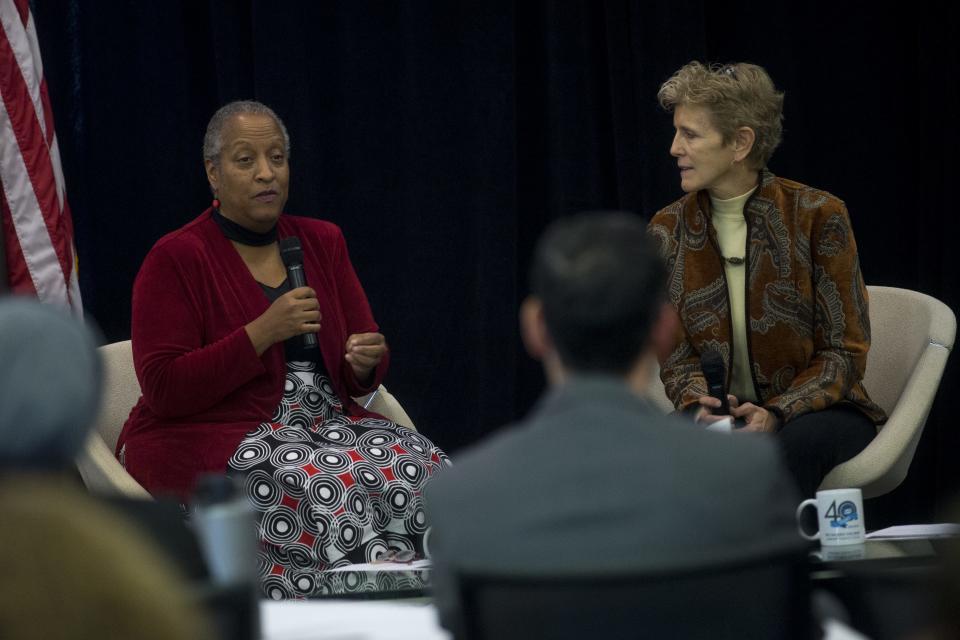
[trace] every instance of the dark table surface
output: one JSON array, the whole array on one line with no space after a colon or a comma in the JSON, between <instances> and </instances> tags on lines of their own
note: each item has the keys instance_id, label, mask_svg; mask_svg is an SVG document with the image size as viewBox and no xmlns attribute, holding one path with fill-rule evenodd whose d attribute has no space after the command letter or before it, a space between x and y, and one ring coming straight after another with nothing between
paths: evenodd
<instances>
[{"instance_id":1,"label":"dark table surface","mask_svg":"<svg viewBox=\"0 0 960 640\"><path fill-rule=\"evenodd\" d=\"M938 619L939 591L943 574L943 557L947 550L958 544L957 538L914 539L868 539L865 544L813 549L809 555L809 573L814 590L834 596L846 611L848 624L874 640L919 637L921 632L931 628Z\"/></svg>"}]
</instances>

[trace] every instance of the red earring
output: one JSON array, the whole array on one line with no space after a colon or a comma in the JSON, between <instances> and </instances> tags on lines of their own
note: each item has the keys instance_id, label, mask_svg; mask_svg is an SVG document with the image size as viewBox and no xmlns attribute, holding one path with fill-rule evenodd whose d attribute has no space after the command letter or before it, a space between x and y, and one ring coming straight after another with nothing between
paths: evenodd
<instances>
[{"instance_id":1,"label":"red earring","mask_svg":"<svg viewBox=\"0 0 960 640\"><path fill-rule=\"evenodd\" d=\"M215 196L212 202L212 204L213 209L219 209L221 203L220 202Z\"/></svg>"}]
</instances>

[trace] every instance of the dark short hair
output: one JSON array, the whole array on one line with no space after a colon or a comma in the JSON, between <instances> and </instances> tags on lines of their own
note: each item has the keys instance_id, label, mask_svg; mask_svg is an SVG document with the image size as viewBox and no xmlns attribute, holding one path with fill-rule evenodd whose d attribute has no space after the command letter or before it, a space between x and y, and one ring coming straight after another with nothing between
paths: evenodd
<instances>
[{"instance_id":1,"label":"dark short hair","mask_svg":"<svg viewBox=\"0 0 960 640\"><path fill-rule=\"evenodd\" d=\"M666 272L655 245L647 235L645 222L635 214L617 211L583 212L552 223L541 237L535 249L530 278L531 292L542 301L547 328L564 365L574 370L623 374L630 370L648 343L651 328L665 295Z\"/></svg>"}]
</instances>

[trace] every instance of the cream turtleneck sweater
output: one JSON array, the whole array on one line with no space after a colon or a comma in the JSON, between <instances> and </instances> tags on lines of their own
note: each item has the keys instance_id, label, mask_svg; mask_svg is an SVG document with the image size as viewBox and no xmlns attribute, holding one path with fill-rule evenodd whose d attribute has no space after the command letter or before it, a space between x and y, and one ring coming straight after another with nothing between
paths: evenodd
<instances>
[{"instance_id":1,"label":"cream turtleneck sweater","mask_svg":"<svg viewBox=\"0 0 960 640\"><path fill-rule=\"evenodd\" d=\"M747 267L745 263L734 265L728 261L724 261L732 325L733 363L729 391L741 401L757 402L751 374L747 340L748 322L746 316L746 275ZM738 257L743 259L746 255L747 225L743 212L746 202L756 189L755 187L749 191L739 196L725 200L716 199L711 195L712 220L721 253L726 258Z\"/></svg>"}]
</instances>

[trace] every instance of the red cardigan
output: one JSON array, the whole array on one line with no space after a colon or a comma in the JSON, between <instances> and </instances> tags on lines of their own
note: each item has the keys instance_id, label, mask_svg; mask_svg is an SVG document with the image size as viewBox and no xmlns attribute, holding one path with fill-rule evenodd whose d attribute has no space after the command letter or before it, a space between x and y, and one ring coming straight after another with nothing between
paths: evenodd
<instances>
[{"instance_id":1,"label":"red cardigan","mask_svg":"<svg viewBox=\"0 0 960 640\"><path fill-rule=\"evenodd\" d=\"M267 310L269 301L228 239L224 236L208 210L195 220L159 240L147 256L134 283L132 317L132 343L135 368L143 394L123 427L116 448L125 447L125 468L152 494L173 493L186 500L200 474L207 472L223 473L227 461L247 433L272 416L281 399L286 372L283 343L275 344L258 357L243 327ZM278 220L278 237L298 236L304 251L304 271L309 285L316 290L322 318L318 341L325 367L348 416L372 416L349 398L367 393L379 385L388 366L388 354L379 364L369 387L361 386L343 355L349 334L379 331L362 288L353 269L340 228L330 222L284 215Z\"/></svg>"}]
</instances>

